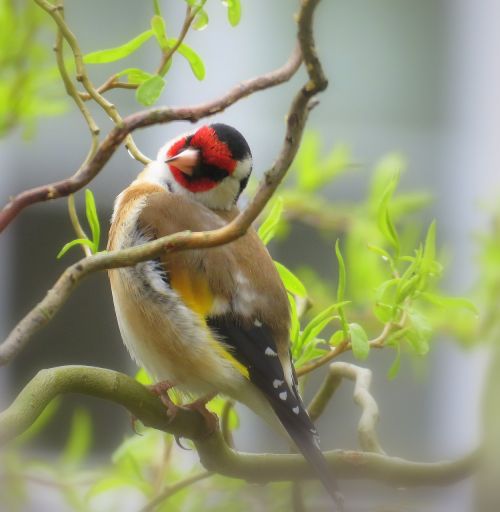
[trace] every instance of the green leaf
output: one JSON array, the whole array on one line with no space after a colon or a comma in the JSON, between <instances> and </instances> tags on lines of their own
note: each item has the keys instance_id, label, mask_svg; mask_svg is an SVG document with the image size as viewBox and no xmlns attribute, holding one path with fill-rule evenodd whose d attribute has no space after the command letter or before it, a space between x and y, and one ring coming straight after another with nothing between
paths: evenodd
<instances>
[{"instance_id":1,"label":"green leaf","mask_svg":"<svg viewBox=\"0 0 500 512\"><path fill-rule=\"evenodd\" d=\"M151 18L151 27L154 34L158 42L161 49L165 51L169 48L166 32L166 27L164 19L160 15L156 14Z\"/></svg>"},{"instance_id":2,"label":"green leaf","mask_svg":"<svg viewBox=\"0 0 500 512\"><path fill-rule=\"evenodd\" d=\"M194 20L192 25L193 29L200 31L206 28L208 24L209 20L208 14L207 13L204 9L200 9L197 14Z\"/></svg>"},{"instance_id":3,"label":"green leaf","mask_svg":"<svg viewBox=\"0 0 500 512\"><path fill-rule=\"evenodd\" d=\"M91 229L93 246L93 253L97 253L99 249L100 237L100 224L97 212L94 195L90 189L86 189L85 192L86 214L87 220L89 225Z\"/></svg>"},{"instance_id":4,"label":"green leaf","mask_svg":"<svg viewBox=\"0 0 500 512\"><path fill-rule=\"evenodd\" d=\"M165 81L160 75L155 75L150 78L141 84L136 91L136 98L139 103L145 106L151 106L157 101L161 94L165 85Z\"/></svg>"},{"instance_id":5,"label":"green leaf","mask_svg":"<svg viewBox=\"0 0 500 512\"><path fill-rule=\"evenodd\" d=\"M127 82L133 84L140 84L152 77L153 75L141 69L137 68L128 68L123 70L116 74L117 77L126 76L127 78Z\"/></svg>"},{"instance_id":6,"label":"green leaf","mask_svg":"<svg viewBox=\"0 0 500 512\"><path fill-rule=\"evenodd\" d=\"M327 350L326 344L323 348L318 346L323 343L323 340L316 339L310 341L304 348L295 363L297 368L312 360L325 354Z\"/></svg>"},{"instance_id":7,"label":"green leaf","mask_svg":"<svg viewBox=\"0 0 500 512\"><path fill-rule=\"evenodd\" d=\"M89 451L92 439L92 426L90 414L85 410L81 408L77 408L73 415L70 433L60 460L64 465L73 466L78 466L82 462Z\"/></svg>"},{"instance_id":8,"label":"green leaf","mask_svg":"<svg viewBox=\"0 0 500 512\"><path fill-rule=\"evenodd\" d=\"M350 301L346 301L334 304L328 307L315 316L307 325L304 329L301 337L302 343L311 338L311 334L317 327L323 323L325 319L329 318L329 322L330 321L335 318L339 318L336 316L332 316L332 313L342 307L350 303ZM321 328L317 333L321 332ZM316 335L314 333L314 338Z\"/></svg>"},{"instance_id":9,"label":"green leaf","mask_svg":"<svg viewBox=\"0 0 500 512\"><path fill-rule=\"evenodd\" d=\"M391 305L384 303L380 302L376 302L374 306L374 313L378 320L382 323L386 323L392 320L394 315L394 309Z\"/></svg>"},{"instance_id":10,"label":"green leaf","mask_svg":"<svg viewBox=\"0 0 500 512\"><path fill-rule=\"evenodd\" d=\"M417 298L421 298L429 302L438 306L450 308L463 309L468 310L476 315L480 314L479 313L477 307L469 300L465 298L461 297L450 297L428 292L420 292Z\"/></svg>"},{"instance_id":11,"label":"green leaf","mask_svg":"<svg viewBox=\"0 0 500 512\"><path fill-rule=\"evenodd\" d=\"M338 263L338 275L337 298L337 303L343 302L345 292L346 280L346 270L344 260L341 253L339 243L339 239L337 239L335 246L335 251Z\"/></svg>"},{"instance_id":12,"label":"green leaf","mask_svg":"<svg viewBox=\"0 0 500 512\"><path fill-rule=\"evenodd\" d=\"M199 55L190 47L182 42L178 48L177 52L185 58L188 62L191 68L193 73L198 80L203 80L205 77L205 67L203 61ZM177 45L177 39L169 39L167 44L171 47Z\"/></svg>"},{"instance_id":13,"label":"green leaf","mask_svg":"<svg viewBox=\"0 0 500 512\"><path fill-rule=\"evenodd\" d=\"M380 255L384 261L388 261L389 263L392 259L392 257L385 249L369 244L367 246L368 249L376 254Z\"/></svg>"},{"instance_id":14,"label":"green leaf","mask_svg":"<svg viewBox=\"0 0 500 512\"><path fill-rule=\"evenodd\" d=\"M397 352L396 356L387 373L387 377L390 381L391 380L395 379L399 372L401 363L401 354L400 345L396 343L395 347Z\"/></svg>"},{"instance_id":15,"label":"green leaf","mask_svg":"<svg viewBox=\"0 0 500 512\"><path fill-rule=\"evenodd\" d=\"M298 346L299 337L300 329L300 323L298 318L297 309L295 298L291 293L287 293L290 305L290 336L293 354L298 356L299 347Z\"/></svg>"},{"instance_id":16,"label":"green leaf","mask_svg":"<svg viewBox=\"0 0 500 512\"><path fill-rule=\"evenodd\" d=\"M345 334L343 330L337 330L331 337L328 343L329 345L333 346L337 346L346 339Z\"/></svg>"},{"instance_id":17,"label":"green leaf","mask_svg":"<svg viewBox=\"0 0 500 512\"><path fill-rule=\"evenodd\" d=\"M314 325L314 326L308 330L306 334L305 330L300 338L300 346L303 347L308 345L311 341L315 340L318 336L332 320L340 318L338 315L330 315Z\"/></svg>"},{"instance_id":18,"label":"green leaf","mask_svg":"<svg viewBox=\"0 0 500 512\"><path fill-rule=\"evenodd\" d=\"M429 323L425 317L414 309L413 311L409 312L410 328L406 331L405 336L416 354L421 356L426 355L429 351L429 340L432 333L432 329Z\"/></svg>"},{"instance_id":19,"label":"green leaf","mask_svg":"<svg viewBox=\"0 0 500 512\"><path fill-rule=\"evenodd\" d=\"M386 188L388 181L395 175L399 173L400 174L406 170L407 166L406 159L400 154L394 152L383 157L377 165L373 174L372 185L370 195L370 204L372 207L372 211L376 211L380 202L380 200Z\"/></svg>"},{"instance_id":20,"label":"green leaf","mask_svg":"<svg viewBox=\"0 0 500 512\"><path fill-rule=\"evenodd\" d=\"M293 274L290 270L280 263L276 261L274 261L276 267L286 289L291 293L298 296L303 297L307 297L307 292L305 287L298 277Z\"/></svg>"},{"instance_id":21,"label":"green leaf","mask_svg":"<svg viewBox=\"0 0 500 512\"><path fill-rule=\"evenodd\" d=\"M269 214L259 227L258 234L264 244L267 245L274 237L276 233L277 228L282 215L284 202L282 196L279 196L273 204Z\"/></svg>"},{"instance_id":22,"label":"green leaf","mask_svg":"<svg viewBox=\"0 0 500 512\"><path fill-rule=\"evenodd\" d=\"M400 246L399 238L391 217L389 209L390 201L399 181L399 173L395 173L389 181L382 195L377 214L377 220L379 229L388 241L395 249L399 254Z\"/></svg>"},{"instance_id":23,"label":"green leaf","mask_svg":"<svg viewBox=\"0 0 500 512\"><path fill-rule=\"evenodd\" d=\"M431 273L433 268L436 256L436 221L434 220L430 225L428 229L424 246L423 255L421 265L421 269L422 273L426 274Z\"/></svg>"},{"instance_id":24,"label":"green leaf","mask_svg":"<svg viewBox=\"0 0 500 512\"><path fill-rule=\"evenodd\" d=\"M396 296L395 303L399 305L408 297L411 297L415 292L421 280L421 275L414 275L408 279L400 281L400 285L398 286L398 290Z\"/></svg>"},{"instance_id":25,"label":"green leaf","mask_svg":"<svg viewBox=\"0 0 500 512\"><path fill-rule=\"evenodd\" d=\"M112 62L125 58L137 50L148 40L153 36L153 30L147 30L123 45L113 48L98 51L87 54L83 58L85 64L100 64Z\"/></svg>"},{"instance_id":26,"label":"green leaf","mask_svg":"<svg viewBox=\"0 0 500 512\"><path fill-rule=\"evenodd\" d=\"M94 242L88 239L75 239L65 244L62 248L57 255L57 259L59 259L71 248L77 245L87 245L92 251L94 248Z\"/></svg>"},{"instance_id":27,"label":"green leaf","mask_svg":"<svg viewBox=\"0 0 500 512\"><path fill-rule=\"evenodd\" d=\"M233 27L238 25L240 21L241 17L241 5L240 0L224 0L224 4L227 6L228 12L227 10L228 19L230 23Z\"/></svg>"},{"instance_id":28,"label":"green leaf","mask_svg":"<svg viewBox=\"0 0 500 512\"><path fill-rule=\"evenodd\" d=\"M365 331L362 326L356 323L349 323L349 329L350 337L352 348L353 355L360 360L364 360L369 356L370 347L367 335Z\"/></svg>"},{"instance_id":29,"label":"green leaf","mask_svg":"<svg viewBox=\"0 0 500 512\"><path fill-rule=\"evenodd\" d=\"M342 254L340 250L340 243L338 238L335 244L335 250L336 256L338 263L338 274L337 297L337 303L343 303L345 293L346 281L346 270L344 260ZM348 333L349 331L346 318L343 307L341 305L338 309L341 321L343 331L346 338L348 337Z\"/></svg>"}]
</instances>

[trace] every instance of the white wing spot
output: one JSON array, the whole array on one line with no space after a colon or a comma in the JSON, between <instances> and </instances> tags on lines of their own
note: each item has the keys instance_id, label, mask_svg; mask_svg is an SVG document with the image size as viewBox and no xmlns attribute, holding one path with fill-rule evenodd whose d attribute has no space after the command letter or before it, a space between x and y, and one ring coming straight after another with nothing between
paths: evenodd
<instances>
[{"instance_id":1,"label":"white wing spot","mask_svg":"<svg viewBox=\"0 0 500 512\"><path fill-rule=\"evenodd\" d=\"M276 357L278 355L271 347L267 347L265 351L265 355L272 357Z\"/></svg>"},{"instance_id":2,"label":"white wing spot","mask_svg":"<svg viewBox=\"0 0 500 512\"><path fill-rule=\"evenodd\" d=\"M299 406L297 406L293 408L292 411L297 415L299 414L300 410Z\"/></svg>"},{"instance_id":3,"label":"white wing spot","mask_svg":"<svg viewBox=\"0 0 500 512\"><path fill-rule=\"evenodd\" d=\"M284 401L287 399L287 393L288 392L284 391L279 394L279 398Z\"/></svg>"},{"instance_id":4,"label":"white wing spot","mask_svg":"<svg viewBox=\"0 0 500 512\"><path fill-rule=\"evenodd\" d=\"M273 382L273 387L276 389L280 386L284 384L284 381L279 379L275 379Z\"/></svg>"},{"instance_id":5,"label":"white wing spot","mask_svg":"<svg viewBox=\"0 0 500 512\"><path fill-rule=\"evenodd\" d=\"M260 328L261 326L262 328L262 324L257 318L256 320L255 318L254 323L255 326Z\"/></svg>"}]
</instances>

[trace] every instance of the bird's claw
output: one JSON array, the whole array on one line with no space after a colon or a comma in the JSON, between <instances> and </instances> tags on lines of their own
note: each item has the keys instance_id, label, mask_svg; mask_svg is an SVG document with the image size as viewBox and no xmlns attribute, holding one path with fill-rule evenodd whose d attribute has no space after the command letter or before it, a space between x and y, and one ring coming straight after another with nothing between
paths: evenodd
<instances>
[{"instance_id":1,"label":"bird's claw","mask_svg":"<svg viewBox=\"0 0 500 512\"><path fill-rule=\"evenodd\" d=\"M148 389L154 394L160 398L166 409L167 415L169 417L169 421L172 421L178 413L179 407L171 399L168 394L168 390L175 386L168 381L162 381L155 384L148 386Z\"/></svg>"},{"instance_id":2,"label":"bird's claw","mask_svg":"<svg viewBox=\"0 0 500 512\"><path fill-rule=\"evenodd\" d=\"M188 404L183 405L184 408L195 411L202 415L204 419L207 428L206 437L208 437L216 431L218 427L218 419L217 415L207 409L206 404L213 398L213 394L208 397L205 397Z\"/></svg>"}]
</instances>

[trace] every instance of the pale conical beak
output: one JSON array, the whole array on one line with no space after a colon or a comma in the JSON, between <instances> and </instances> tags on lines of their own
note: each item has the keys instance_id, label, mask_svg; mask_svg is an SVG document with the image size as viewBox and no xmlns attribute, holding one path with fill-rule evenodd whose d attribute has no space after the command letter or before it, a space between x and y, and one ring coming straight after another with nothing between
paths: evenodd
<instances>
[{"instance_id":1,"label":"pale conical beak","mask_svg":"<svg viewBox=\"0 0 500 512\"><path fill-rule=\"evenodd\" d=\"M191 176L195 168L199 164L200 155L199 150L191 148L187 148L178 154L165 160L165 163L174 165L178 169L185 174Z\"/></svg>"}]
</instances>

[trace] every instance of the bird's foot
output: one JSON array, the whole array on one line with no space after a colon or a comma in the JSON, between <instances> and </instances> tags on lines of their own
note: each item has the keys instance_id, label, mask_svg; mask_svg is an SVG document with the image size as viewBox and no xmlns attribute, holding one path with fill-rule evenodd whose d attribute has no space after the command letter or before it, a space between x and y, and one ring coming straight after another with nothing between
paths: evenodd
<instances>
[{"instance_id":1,"label":"bird's foot","mask_svg":"<svg viewBox=\"0 0 500 512\"><path fill-rule=\"evenodd\" d=\"M208 437L216 431L218 427L218 419L217 415L207 409L206 404L215 397L217 393L212 393L207 395L188 404L182 406L187 409L196 411L202 415L204 419L207 428L207 432L206 436Z\"/></svg>"},{"instance_id":2,"label":"bird's foot","mask_svg":"<svg viewBox=\"0 0 500 512\"><path fill-rule=\"evenodd\" d=\"M147 386L150 391L154 394L159 397L163 404L165 405L169 419L172 420L174 419L178 412L179 408L171 399L168 394L168 390L174 387L174 384L168 381L160 381L160 382Z\"/></svg>"}]
</instances>

